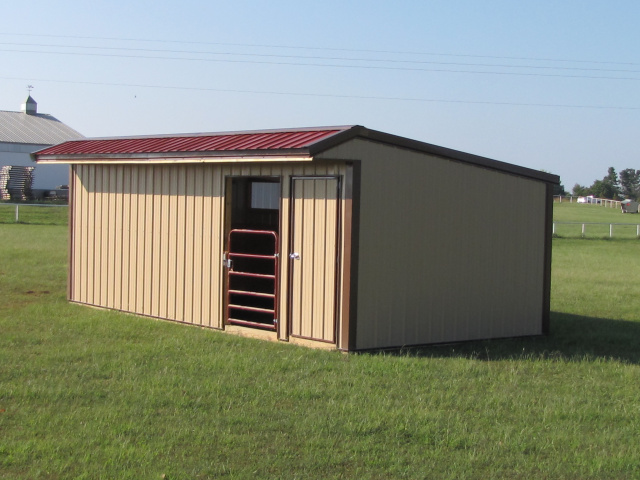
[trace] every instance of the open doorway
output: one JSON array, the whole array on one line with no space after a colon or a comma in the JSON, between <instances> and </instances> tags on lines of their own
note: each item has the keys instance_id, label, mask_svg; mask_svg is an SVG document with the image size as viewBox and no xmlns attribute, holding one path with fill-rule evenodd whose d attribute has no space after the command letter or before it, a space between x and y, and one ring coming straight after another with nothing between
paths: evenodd
<instances>
[{"instance_id":1,"label":"open doorway","mask_svg":"<svg viewBox=\"0 0 640 480\"><path fill-rule=\"evenodd\" d=\"M227 180L227 207L230 214L227 220L227 246L225 254L225 264L227 268L226 289L226 324L239 325L276 331L278 327L278 287L279 267L278 263L281 186L279 177L235 177Z\"/></svg>"}]
</instances>

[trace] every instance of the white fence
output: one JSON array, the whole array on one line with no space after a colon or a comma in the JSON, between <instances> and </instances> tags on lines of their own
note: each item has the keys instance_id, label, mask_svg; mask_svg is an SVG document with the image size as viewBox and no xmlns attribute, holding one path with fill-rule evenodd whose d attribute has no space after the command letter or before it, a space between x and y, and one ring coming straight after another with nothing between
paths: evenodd
<instances>
[{"instance_id":1,"label":"white fence","mask_svg":"<svg viewBox=\"0 0 640 480\"><path fill-rule=\"evenodd\" d=\"M627 237L632 236L628 233L630 229L635 229L635 236L640 238L640 224L618 223L607 223L585 222L555 222L554 220L552 234L557 236L557 225L581 225L581 236L586 238L587 232L587 225L591 227L600 226L609 226L609 238L614 238L614 226L618 227L618 232L622 228L626 227L625 232L627 235L618 234ZM600 229L599 235L602 236L602 229Z\"/></svg>"},{"instance_id":2,"label":"white fence","mask_svg":"<svg viewBox=\"0 0 640 480\"><path fill-rule=\"evenodd\" d=\"M565 202L574 203L594 204L612 208L620 208L620 201L601 198L590 196L568 196L554 195L554 202L559 203Z\"/></svg>"},{"instance_id":3,"label":"white fence","mask_svg":"<svg viewBox=\"0 0 640 480\"><path fill-rule=\"evenodd\" d=\"M61 207L68 208L68 205L64 204L22 204L4 203L0 203L0 206L4 206L15 207L15 221L16 223L20 222L20 207Z\"/></svg>"}]
</instances>

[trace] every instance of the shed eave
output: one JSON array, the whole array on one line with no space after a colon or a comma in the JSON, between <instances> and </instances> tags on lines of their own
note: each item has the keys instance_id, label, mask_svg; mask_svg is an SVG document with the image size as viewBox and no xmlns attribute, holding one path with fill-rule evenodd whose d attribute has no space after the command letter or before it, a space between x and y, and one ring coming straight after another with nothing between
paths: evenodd
<instances>
[{"instance_id":1,"label":"shed eave","mask_svg":"<svg viewBox=\"0 0 640 480\"><path fill-rule=\"evenodd\" d=\"M319 155L335 146L355 138L359 138L396 147L420 152L477 166L553 184L560 184L559 176L549 173L497 160L444 147L383 132L369 129L365 127L356 125L329 138L321 140L309 148L311 155Z\"/></svg>"},{"instance_id":2,"label":"shed eave","mask_svg":"<svg viewBox=\"0 0 640 480\"><path fill-rule=\"evenodd\" d=\"M194 155L154 155L142 154L138 155L120 154L114 155L65 155L39 156L33 155L37 160L37 164L139 164L214 163L267 162L308 162L313 160L313 157L305 154L291 155L208 155L204 154Z\"/></svg>"}]
</instances>

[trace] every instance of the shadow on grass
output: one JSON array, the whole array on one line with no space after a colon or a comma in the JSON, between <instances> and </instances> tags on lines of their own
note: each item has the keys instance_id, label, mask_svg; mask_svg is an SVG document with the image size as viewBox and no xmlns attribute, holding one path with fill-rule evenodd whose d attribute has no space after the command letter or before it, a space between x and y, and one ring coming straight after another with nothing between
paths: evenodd
<instances>
[{"instance_id":1,"label":"shadow on grass","mask_svg":"<svg viewBox=\"0 0 640 480\"><path fill-rule=\"evenodd\" d=\"M640 322L627 321L581 316L558 312L551 312L551 333L547 336L477 341L463 343L400 349L392 353L388 351L384 354L406 354L424 357L440 358L445 357L473 358L480 360L521 359L538 359L545 358L566 361L605 359L613 359L632 364L640 364Z\"/></svg>"}]
</instances>

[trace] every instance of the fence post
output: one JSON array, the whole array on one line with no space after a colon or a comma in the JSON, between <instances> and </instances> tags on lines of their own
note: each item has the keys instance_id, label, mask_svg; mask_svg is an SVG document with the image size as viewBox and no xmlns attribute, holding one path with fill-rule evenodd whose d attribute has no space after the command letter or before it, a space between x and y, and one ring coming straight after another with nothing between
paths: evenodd
<instances>
[{"instance_id":1,"label":"fence post","mask_svg":"<svg viewBox=\"0 0 640 480\"><path fill-rule=\"evenodd\" d=\"M585 225L583 222L582 227L582 237L585 237Z\"/></svg>"},{"instance_id":2,"label":"fence post","mask_svg":"<svg viewBox=\"0 0 640 480\"><path fill-rule=\"evenodd\" d=\"M555 235L556 231L556 224L557 223L553 222L552 227L552 235Z\"/></svg>"},{"instance_id":3,"label":"fence post","mask_svg":"<svg viewBox=\"0 0 640 480\"><path fill-rule=\"evenodd\" d=\"M613 236L613 224L610 224L610 230L609 237L612 238Z\"/></svg>"},{"instance_id":4,"label":"fence post","mask_svg":"<svg viewBox=\"0 0 640 480\"><path fill-rule=\"evenodd\" d=\"M18 223L19 221L19 205L16 204L15 207L15 222Z\"/></svg>"}]
</instances>

